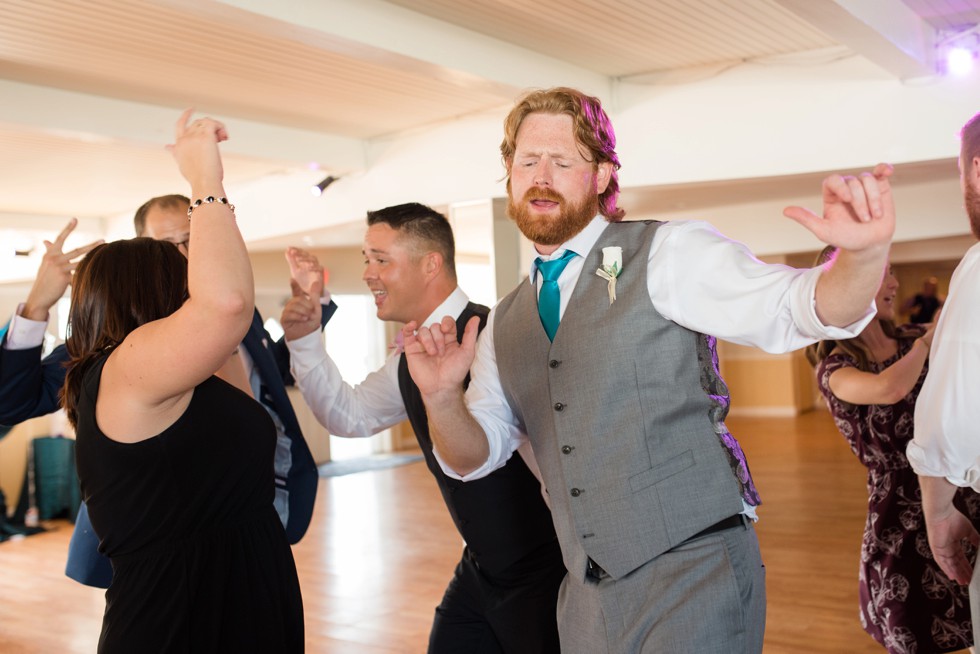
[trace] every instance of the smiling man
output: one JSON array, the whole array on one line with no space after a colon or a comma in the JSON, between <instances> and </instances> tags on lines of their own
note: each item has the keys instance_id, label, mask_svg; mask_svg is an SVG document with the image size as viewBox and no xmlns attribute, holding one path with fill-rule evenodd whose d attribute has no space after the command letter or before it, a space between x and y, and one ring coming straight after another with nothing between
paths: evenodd
<instances>
[{"instance_id":1,"label":"smiling man","mask_svg":"<svg viewBox=\"0 0 980 654\"><path fill-rule=\"evenodd\" d=\"M556 614L557 590L565 573L555 531L536 477L522 455L513 456L494 472L469 485L445 474L434 456L425 410L401 352L397 350L382 367L353 388L342 381L339 370L326 353L316 328L316 307L298 294L284 308L282 319L297 384L320 423L336 436L367 437L408 418L455 524L466 544L454 575L436 612L429 643L429 653L558 653ZM369 213L363 249L365 264L363 278L375 298L378 318L390 322L428 324L448 315L462 325L473 317L484 323L489 309L471 302L456 283L454 235L446 217L423 205L410 202ZM303 289L306 296L318 297L318 288Z\"/></svg>"},{"instance_id":2,"label":"smiling man","mask_svg":"<svg viewBox=\"0 0 980 654\"><path fill-rule=\"evenodd\" d=\"M509 213L538 253L529 278L494 307L478 344L472 323L460 342L457 322L408 324L404 331L407 362L426 406L432 438L447 475L472 483L496 469L529 438L547 487L568 574L559 595L558 618L562 653L761 652L765 620L765 577L753 523L760 500L740 446L724 424L730 397L716 365L715 337L778 352L798 348L820 338L855 336L870 318L894 226L888 165L854 179L834 175L823 182L824 217L793 207L785 213L842 251L832 268L805 270L763 264L705 223L620 222L625 212L617 206L619 163L613 126L598 100L573 89L557 88L525 94L507 116L501 152L508 175ZM472 365L472 381L464 395L462 383Z\"/></svg>"}]
</instances>

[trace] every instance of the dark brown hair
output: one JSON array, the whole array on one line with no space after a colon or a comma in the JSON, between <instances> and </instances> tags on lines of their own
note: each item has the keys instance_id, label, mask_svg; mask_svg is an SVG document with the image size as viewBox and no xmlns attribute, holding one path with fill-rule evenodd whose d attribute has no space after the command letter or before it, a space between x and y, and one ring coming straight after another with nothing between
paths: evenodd
<instances>
[{"instance_id":1,"label":"dark brown hair","mask_svg":"<svg viewBox=\"0 0 980 654\"><path fill-rule=\"evenodd\" d=\"M507 169L508 189L510 169L516 149L517 133L524 119L532 113L561 114L569 115L572 119L576 142L586 149L593 164L612 163L612 169L608 185L599 198L599 211L610 222L621 221L626 212L617 206L619 192L618 171L621 166L615 149L616 139L610 119L602 108L600 100L569 87L556 87L551 89L531 91L520 98L505 120L504 129L505 135L500 147L501 154Z\"/></svg>"},{"instance_id":2,"label":"dark brown hair","mask_svg":"<svg viewBox=\"0 0 980 654\"><path fill-rule=\"evenodd\" d=\"M77 407L84 375L91 365L122 342L127 335L142 325L168 316L177 310L187 298L187 260L172 243L145 238L133 238L99 245L79 262L72 281L72 293L66 347L70 358L61 400L71 424L76 427L78 416Z\"/></svg>"}]
</instances>

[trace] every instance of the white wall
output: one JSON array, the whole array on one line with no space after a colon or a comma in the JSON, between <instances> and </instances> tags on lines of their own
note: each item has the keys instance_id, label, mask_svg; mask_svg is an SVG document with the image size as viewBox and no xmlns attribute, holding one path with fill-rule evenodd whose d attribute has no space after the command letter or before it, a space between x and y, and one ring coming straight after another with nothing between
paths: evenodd
<instances>
[{"instance_id":1,"label":"white wall","mask_svg":"<svg viewBox=\"0 0 980 654\"><path fill-rule=\"evenodd\" d=\"M609 110L615 126L622 163L621 183L624 188L777 176L868 167L880 161L899 163L955 158L958 153L958 130L980 107L980 71L967 78L941 78L903 83L883 76L876 67L854 56L813 67L740 65L706 81L658 87L619 83ZM487 200L505 195L499 152L503 119L509 106L498 111L460 118L450 123L369 144L364 172L338 180L321 199L304 192L318 174L267 179L234 191L245 238L252 240L360 220L367 210L412 200L436 206ZM766 252L796 251L812 247L797 227L781 218L782 201L770 205L722 207L706 216L724 230ZM954 207L958 191L948 184L914 193L903 189L899 213L915 219L901 221L897 239L962 233L961 212ZM811 197L798 199L819 208L819 187Z\"/></svg>"}]
</instances>

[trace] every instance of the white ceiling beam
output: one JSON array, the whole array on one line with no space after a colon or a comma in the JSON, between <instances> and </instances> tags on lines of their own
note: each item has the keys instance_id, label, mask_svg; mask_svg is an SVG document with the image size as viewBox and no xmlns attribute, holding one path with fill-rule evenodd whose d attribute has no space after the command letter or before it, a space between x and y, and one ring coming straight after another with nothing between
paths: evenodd
<instances>
[{"instance_id":1,"label":"white ceiling beam","mask_svg":"<svg viewBox=\"0 0 980 654\"><path fill-rule=\"evenodd\" d=\"M82 140L113 140L131 143L153 144L170 143L173 138L173 126L180 111L171 107L144 104L31 85L0 79L0 95L5 101L0 103L0 123L28 128L67 138ZM298 167L317 160L332 171L343 174L366 168L365 143L360 140L335 136L323 133L235 119L225 121L234 136L224 147L225 152L261 159L295 163ZM324 153L330 153L330 161L323 161Z\"/></svg>"},{"instance_id":2,"label":"white ceiling beam","mask_svg":"<svg viewBox=\"0 0 980 654\"><path fill-rule=\"evenodd\" d=\"M164 0L185 9L230 20L228 6L244 11L233 19L244 21L249 27L331 51L446 80L465 88L476 88L499 95L503 102L509 102L526 88L565 85L576 87L605 99L610 95L611 81L608 77L522 47L506 42L378 0L333 0L327 3L302 0Z\"/></svg>"},{"instance_id":3,"label":"white ceiling beam","mask_svg":"<svg viewBox=\"0 0 980 654\"><path fill-rule=\"evenodd\" d=\"M776 0L776 2L851 49L901 79L934 75L937 71L935 46L938 39L936 30L903 3L892 0Z\"/></svg>"}]
</instances>

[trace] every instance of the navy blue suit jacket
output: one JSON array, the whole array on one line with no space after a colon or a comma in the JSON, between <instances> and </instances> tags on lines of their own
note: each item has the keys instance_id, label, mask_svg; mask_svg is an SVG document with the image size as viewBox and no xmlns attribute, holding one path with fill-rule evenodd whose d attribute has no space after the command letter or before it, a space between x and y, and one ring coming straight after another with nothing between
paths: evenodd
<instances>
[{"instance_id":1,"label":"navy blue suit jacket","mask_svg":"<svg viewBox=\"0 0 980 654\"><path fill-rule=\"evenodd\" d=\"M59 346L48 356L41 361L41 346L20 350L9 350L2 348L6 341L5 337L0 343L0 425L11 427L26 420L54 412L59 408L59 393L65 378L65 365L69 358L63 344Z\"/></svg>"},{"instance_id":2,"label":"navy blue suit jacket","mask_svg":"<svg viewBox=\"0 0 980 654\"><path fill-rule=\"evenodd\" d=\"M262 401L275 410L290 441L291 466L286 479L276 479L288 492L289 515L285 529L290 543L297 543L305 533L311 521L318 480L318 472L286 392L286 386L294 384L289 369L289 351L284 339L273 341L264 327L261 315L255 310L251 326L242 343L251 357L262 384ZM60 345L44 360L40 362L40 346L23 350L6 350L0 341L0 425L13 425L28 419L53 412L59 408L58 395L65 378L65 364L68 358L64 345ZM66 574L80 583L106 588L111 580L111 568L107 558L97 553L98 542L90 523L84 502L76 519L75 529L70 542ZM338 306L332 301L321 309L321 328L327 323Z\"/></svg>"}]
</instances>

